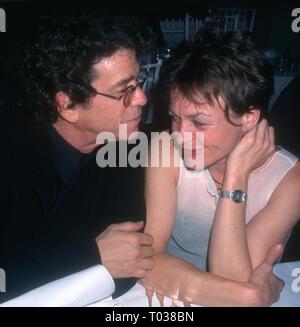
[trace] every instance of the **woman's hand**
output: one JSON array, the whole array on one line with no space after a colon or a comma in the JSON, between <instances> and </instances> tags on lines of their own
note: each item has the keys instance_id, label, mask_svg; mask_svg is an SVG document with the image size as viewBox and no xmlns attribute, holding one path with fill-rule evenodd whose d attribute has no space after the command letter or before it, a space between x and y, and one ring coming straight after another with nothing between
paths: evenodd
<instances>
[{"instance_id":1,"label":"woman's hand","mask_svg":"<svg viewBox=\"0 0 300 327\"><path fill-rule=\"evenodd\" d=\"M162 307L164 304L164 297L168 297L171 298L174 306L176 305L176 301L179 300L183 302L185 306L190 306L191 301L187 300L195 293L195 289L189 289L185 282L190 278L186 278L189 273L190 269L189 265L183 261L165 253L161 253L154 256L155 265L153 269L148 271L143 279L140 279L140 283L144 286L149 303L149 306L152 306L152 298L155 293Z\"/></svg>"},{"instance_id":2,"label":"woman's hand","mask_svg":"<svg viewBox=\"0 0 300 327\"><path fill-rule=\"evenodd\" d=\"M246 202L241 203L237 203L221 197L216 209L211 235L209 249L209 271L215 274L230 279L242 282L246 282L252 272L252 265L247 237L246 216ZM240 190L247 193L248 185L248 180L251 173L265 162L275 152L274 137L274 132L273 128L269 126L266 120L262 120L261 122L248 132L244 136L235 147L227 158L225 173L222 184L223 191Z\"/></svg>"},{"instance_id":3,"label":"woman's hand","mask_svg":"<svg viewBox=\"0 0 300 327\"><path fill-rule=\"evenodd\" d=\"M255 289L257 293L257 297L258 301L257 306L269 306L278 301L282 290L284 286L284 282L276 276L273 272L273 267L281 256L283 252L284 248L282 244L277 244L268 251L266 256L260 265L254 270L249 279L248 284L251 288Z\"/></svg>"},{"instance_id":4,"label":"woman's hand","mask_svg":"<svg viewBox=\"0 0 300 327\"><path fill-rule=\"evenodd\" d=\"M243 176L248 177L256 169L260 166L275 152L274 129L273 127L270 127L264 118L261 122L256 125L253 129L246 133L230 154L227 159L226 166L226 171L233 172L238 172Z\"/></svg>"}]
</instances>

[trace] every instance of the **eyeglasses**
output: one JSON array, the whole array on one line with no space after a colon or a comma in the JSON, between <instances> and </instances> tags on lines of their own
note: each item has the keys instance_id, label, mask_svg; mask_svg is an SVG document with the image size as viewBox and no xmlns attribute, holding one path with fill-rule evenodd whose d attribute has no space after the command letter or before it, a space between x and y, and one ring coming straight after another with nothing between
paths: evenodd
<instances>
[{"instance_id":1,"label":"eyeglasses","mask_svg":"<svg viewBox=\"0 0 300 327\"><path fill-rule=\"evenodd\" d=\"M123 94L119 96L115 96L97 91L95 88L89 85L87 87L94 93L98 95L104 96L111 99L118 101L122 100L123 98L123 106L127 108L130 104L132 100L132 97L134 93L139 86L141 89L147 80L149 75L149 70L142 70L136 79L136 83L127 87L123 90L121 91ZM69 79L71 81L77 84L82 85L82 83Z\"/></svg>"},{"instance_id":2,"label":"eyeglasses","mask_svg":"<svg viewBox=\"0 0 300 327\"><path fill-rule=\"evenodd\" d=\"M123 103L124 107L128 107L132 101L132 97L134 93L137 88L138 87L142 88L145 83L146 82L149 75L149 71L148 70L145 70L141 71L138 77L135 85L131 85L122 91L123 93L122 95L118 96L113 96L105 93L99 92L98 91L94 89L94 91L96 94L104 96L114 100L119 101L123 98Z\"/></svg>"}]
</instances>

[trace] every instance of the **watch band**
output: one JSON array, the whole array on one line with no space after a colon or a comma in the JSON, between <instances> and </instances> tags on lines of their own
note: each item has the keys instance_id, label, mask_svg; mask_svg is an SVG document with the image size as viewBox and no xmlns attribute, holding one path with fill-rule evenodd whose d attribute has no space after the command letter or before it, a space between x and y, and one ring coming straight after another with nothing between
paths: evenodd
<instances>
[{"instance_id":1,"label":"watch band","mask_svg":"<svg viewBox=\"0 0 300 327\"><path fill-rule=\"evenodd\" d=\"M240 190L234 190L230 191L222 190L220 192L220 198L222 198L229 199L237 203L243 203L247 201L247 193L244 192Z\"/></svg>"}]
</instances>

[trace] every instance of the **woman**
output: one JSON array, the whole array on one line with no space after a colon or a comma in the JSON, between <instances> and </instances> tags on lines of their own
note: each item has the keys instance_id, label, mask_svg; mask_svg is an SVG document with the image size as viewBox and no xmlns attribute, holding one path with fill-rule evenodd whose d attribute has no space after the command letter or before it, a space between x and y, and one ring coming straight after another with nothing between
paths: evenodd
<instances>
[{"instance_id":1,"label":"woman","mask_svg":"<svg viewBox=\"0 0 300 327\"><path fill-rule=\"evenodd\" d=\"M172 132L179 132L181 140L174 139L173 157L177 152L178 145L184 148L183 165L147 169L146 186L147 220L146 231L153 235L157 260L155 267L142 282L146 288L191 302L206 305L246 305L232 287L224 288L216 287L217 282L209 282L217 276L224 279L223 284L230 280L240 283L251 282L257 268L263 263L268 251L275 245L284 243L300 216L300 164L294 155L274 145L274 132L264 118L273 89L272 69L249 40L245 39L239 34L225 36L221 41L196 48L192 46L179 48L162 68L160 84L164 90L164 108L168 108ZM190 165L199 147L196 143L196 132L203 136L204 168L200 169ZM184 132L192 133L194 142L184 143Z\"/></svg>"}]
</instances>

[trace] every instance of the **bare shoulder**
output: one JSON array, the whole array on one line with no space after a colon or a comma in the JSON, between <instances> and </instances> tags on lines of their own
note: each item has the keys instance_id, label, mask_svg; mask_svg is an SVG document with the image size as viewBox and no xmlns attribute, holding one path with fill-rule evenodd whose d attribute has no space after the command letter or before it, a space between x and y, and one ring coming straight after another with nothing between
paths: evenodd
<instances>
[{"instance_id":1,"label":"bare shoulder","mask_svg":"<svg viewBox=\"0 0 300 327\"><path fill-rule=\"evenodd\" d=\"M283 196L291 199L296 198L294 199L299 199L300 197L300 162L298 161L297 161L293 168L291 168L289 172L284 177L278 185L273 194L272 197L273 198L277 200L278 198Z\"/></svg>"},{"instance_id":2,"label":"bare shoulder","mask_svg":"<svg viewBox=\"0 0 300 327\"><path fill-rule=\"evenodd\" d=\"M297 184L300 188L300 161L297 161L293 168L289 171L285 177L284 176L283 182L287 184L292 185L290 184L297 186Z\"/></svg>"}]
</instances>

